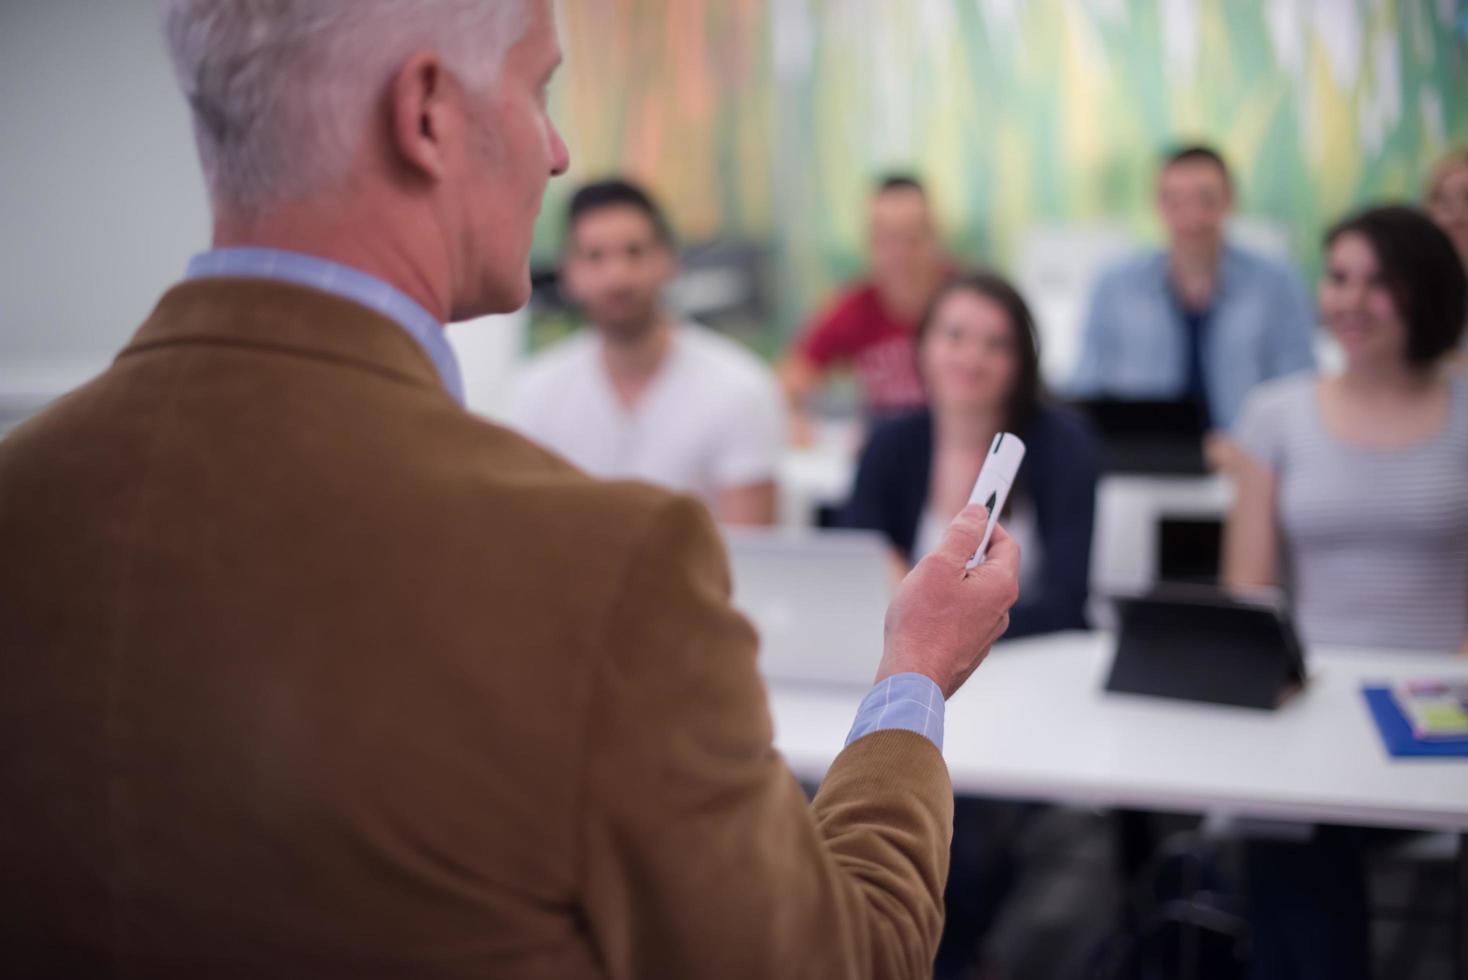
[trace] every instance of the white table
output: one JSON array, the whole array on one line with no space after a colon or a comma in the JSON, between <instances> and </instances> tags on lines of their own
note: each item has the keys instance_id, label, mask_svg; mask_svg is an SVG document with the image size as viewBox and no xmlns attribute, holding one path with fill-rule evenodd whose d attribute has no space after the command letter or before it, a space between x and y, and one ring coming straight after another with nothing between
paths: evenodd
<instances>
[{"instance_id":1,"label":"white table","mask_svg":"<svg viewBox=\"0 0 1468 980\"><path fill-rule=\"evenodd\" d=\"M1468 659L1453 656L1341 650L1313 652L1308 661L1309 685L1281 710L1270 712L1106 693L1103 689L1113 641L1104 634L1073 634L1002 644L947 707L944 755L957 793L1107 807L1222 813L1236 816L1468 833L1468 759L1392 759L1386 752L1360 691L1362 683L1424 676L1468 678ZM773 685L770 691L777 745L801 779L817 782L841 748L863 690Z\"/></svg>"},{"instance_id":2,"label":"white table","mask_svg":"<svg viewBox=\"0 0 1468 980\"><path fill-rule=\"evenodd\" d=\"M944 752L956 793L1089 806L1220 814L1241 817L1459 833L1457 868L1457 964L1468 971L1468 758L1394 759L1387 754L1360 691L1362 684L1414 677L1468 678L1468 657L1379 651L1313 651L1306 664L1310 679L1306 689L1274 713L1104 692L1114 640L1103 634L1076 633L1000 645L947 707ZM770 691L778 747L803 781L818 782L841 747L863 690L772 685Z\"/></svg>"}]
</instances>

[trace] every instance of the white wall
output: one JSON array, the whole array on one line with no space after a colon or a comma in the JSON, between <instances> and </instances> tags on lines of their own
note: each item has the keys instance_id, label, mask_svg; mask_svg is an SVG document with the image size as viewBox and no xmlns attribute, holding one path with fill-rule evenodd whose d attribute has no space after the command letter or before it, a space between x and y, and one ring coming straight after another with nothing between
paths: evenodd
<instances>
[{"instance_id":1,"label":"white wall","mask_svg":"<svg viewBox=\"0 0 1468 980\"><path fill-rule=\"evenodd\" d=\"M106 367L194 253L208 246L209 222L205 190L197 166L186 106L177 90L162 44L162 0L0 0L0 406L24 407L49 400ZM456 327L451 337L460 351L471 403L492 412L503 405L503 389L521 344L521 317Z\"/></svg>"},{"instance_id":2,"label":"white wall","mask_svg":"<svg viewBox=\"0 0 1468 980\"><path fill-rule=\"evenodd\" d=\"M153 0L3 0L0 4L0 396L51 396L104 368L194 252L207 244L208 215L184 105L164 56L160 32L161 4Z\"/></svg>"}]
</instances>

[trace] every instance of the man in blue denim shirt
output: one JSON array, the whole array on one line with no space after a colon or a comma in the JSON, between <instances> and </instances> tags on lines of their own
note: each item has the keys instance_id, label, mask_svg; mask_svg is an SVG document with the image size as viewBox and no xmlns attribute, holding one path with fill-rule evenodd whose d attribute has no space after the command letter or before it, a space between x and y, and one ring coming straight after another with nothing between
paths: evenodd
<instances>
[{"instance_id":1,"label":"man in blue denim shirt","mask_svg":"<svg viewBox=\"0 0 1468 980\"><path fill-rule=\"evenodd\" d=\"M1314 309L1298 276L1281 264L1228 244L1223 229L1233 203L1232 183L1225 161L1213 150L1196 145L1170 154L1159 177L1158 206L1169 235L1169 248L1132 258L1104 273L1095 289L1083 334L1081 362L1068 388L1076 396L1147 400L1176 399L1197 401L1213 431L1228 430L1249 391L1259 382L1313 367Z\"/></svg>"}]
</instances>

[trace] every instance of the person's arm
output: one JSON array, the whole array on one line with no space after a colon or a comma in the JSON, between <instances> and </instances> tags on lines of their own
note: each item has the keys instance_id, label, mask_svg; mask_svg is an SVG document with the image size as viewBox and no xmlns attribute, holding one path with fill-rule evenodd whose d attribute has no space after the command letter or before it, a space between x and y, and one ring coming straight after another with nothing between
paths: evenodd
<instances>
[{"instance_id":1,"label":"person's arm","mask_svg":"<svg viewBox=\"0 0 1468 980\"><path fill-rule=\"evenodd\" d=\"M800 348L791 350L777 366L776 373L785 399L791 413L804 413L822 381L825 370L807 357Z\"/></svg>"},{"instance_id":2,"label":"person's arm","mask_svg":"<svg viewBox=\"0 0 1468 980\"><path fill-rule=\"evenodd\" d=\"M718 519L722 524L744 526L771 526L777 521L777 487L773 479L721 488L717 491L716 510Z\"/></svg>"},{"instance_id":3,"label":"person's arm","mask_svg":"<svg viewBox=\"0 0 1468 980\"><path fill-rule=\"evenodd\" d=\"M648 526L638 553L610 572L623 584L600 633L609 639L590 688L584 767L583 915L603 970L617 977L741 978L760 977L920 978L930 976L939 935L951 824L952 792L938 746L915 727L887 728L893 706L870 699L811 805L774 748L753 630L729 605L725 559L705 510L687 498L670 498ZM940 555L916 569L890 609L878 698L895 701L941 728L942 698L957 690L1006 623L1004 611L1014 600L1018 555L999 529L987 564L965 575L961 555L977 546L984 522L970 510L957 521Z\"/></svg>"},{"instance_id":4,"label":"person's arm","mask_svg":"<svg viewBox=\"0 0 1468 980\"><path fill-rule=\"evenodd\" d=\"M1100 445L1090 431L1077 423L1073 433L1068 426L1060 431L1064 444L1049 446L1047 458L1037 460L1030 483L1044 558L1037 589L1031 590L1012 611L1009 638L1084 627L1100 464Z\"/></svg>"},{"instance_id":5,"label":"person's arm","mask_svg":"<svg viewBox=\"0 0 1468 980\"><path fill-rule=\"evenodd\" d=\"M912 570L912 563L904 553L894 547L890 549L888 557L890 570L894 583L900 584Z\"/></svg>"},{"instance_id":6,"label":"person's arm","mask_svg":"<svg viewBox=\"0 0 1468 980\"><path fill-rule=\"evenodd\" d=\"M1277 507L1278 479L1283 454L1282 430L1294 405L1289 382L1271 382L1260 386L1246 399L1232 433L1233 450L1226 475L1232 479L1234 499L1224 530L1221 577L1226 588L1241 589L1279 585Z\"/></svg>"},{"instance_id":7,"label":"person's arm","mask_svg":"<svg viewBox=\"0 0 1468 980\"><path fill-rule=\"evenodd\" d=\"M1270 331L1271 361L1266 367L1266 374L1261 380L1284 376L1313 368L1315 364L1314 341L1318 320L1315 309L1301 281L1291 270L1281 270L1278 294L1279 319Z\"/></svg>"},{"instance_id":8,"label":"person's arm","mask_svg":"<svg viewBox=\"0 0 1468 980\"><path fill-rule=\"evenodd\" d=\"M824 378L824 369L809 359L799 348L792 350L778 365L776 371L789 415L789 427L792 444L803 447L812 445L816 437L816 424L810 405Z\"/></svg>"},{"instance_id":9,"label":"person's arm","mask_svg":"<svg viewBox=\"0 0 1468 980\"><path fill-rule=\"evenodd\" d=\"M1241 453L1232 468L1235 498L1225 527L1222 578L1229 590L1278 585L1277 552L1278 532L1275 519L1276 479L1269 469L1245 453Z\"/></svg>"},{"instance_id":10,"label":"person's arm","mask_svg":"<svg viewBox=\"0 0 1468 980\"><path fill-rule=\"evenodd\" d=\"M842 299L817 315L799 339L777 366L776 375L789 412L792 441L797 445L808 445L814 440L814 420L811 414L811 403L832 364L852 355L856 325L849 300Z\"/></svg>"},{"instance_id":11,"label":"person's arm","mask_svg":"<svg viewBox=\"0 0 1468 980\"><path fill-rule=\"evenodd\" d=\"M1231 475L1240 461L1243 451L1237 444L1227 430L1214 429L1207 432L1204 437L1204 454L1206 463L1212 471L1225 475Z\"/></svg>"},{"instance_id":12,"label":"person's arm","mask_svg":"<svg viewBox=\"0 0 1468 980\"><path fill-rule=\"evenodd\" d=\"M726 414L720 429L712 464L716 490L715 511L720 522L733 525L769 526L776 522L778 498L776 479L786 444L787 424L778 388L768 369L760 365L760 374L739 389L737 396L728 403Z\"/></svg>"},{"instance_id":13,"label":"person's arm","mask_svg":"<svg viewBox=\"0 0 1468 980\"><path fill-rule=\"evenodd\" d=\"M1113 341L1110 335L1111 319L1108 307L1111 295L1107 277L1103 277L1092 290L1081 334L1081 349L1078 361L1071 377L1063 387L1068 396L1082 398L1103 395L1108 387L1107 370L1110 358L1107 350Z\"/></svg>"}]
</instances>

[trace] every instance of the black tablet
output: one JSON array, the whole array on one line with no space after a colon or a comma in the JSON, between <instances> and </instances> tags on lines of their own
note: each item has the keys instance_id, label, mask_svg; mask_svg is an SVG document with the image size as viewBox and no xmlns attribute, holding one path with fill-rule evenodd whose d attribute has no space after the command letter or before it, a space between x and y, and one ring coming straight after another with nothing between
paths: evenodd
<instances>
[{"instance_id":1,"label":"black tablet","mask_svg":"<svg viewBox=\"0 0 1468 980\"><path fill-rule=\"evenodd\" d=\"M1118 597L1119 629L1115 655L1106 686L1107 691L1198 701L1260 709L1275 709L1302 687L1306 679L1303 652L1288 612L1281 601L1239 596L1208 587L1163 586L1142 597Z\"/></svg>"}]
</instances>

